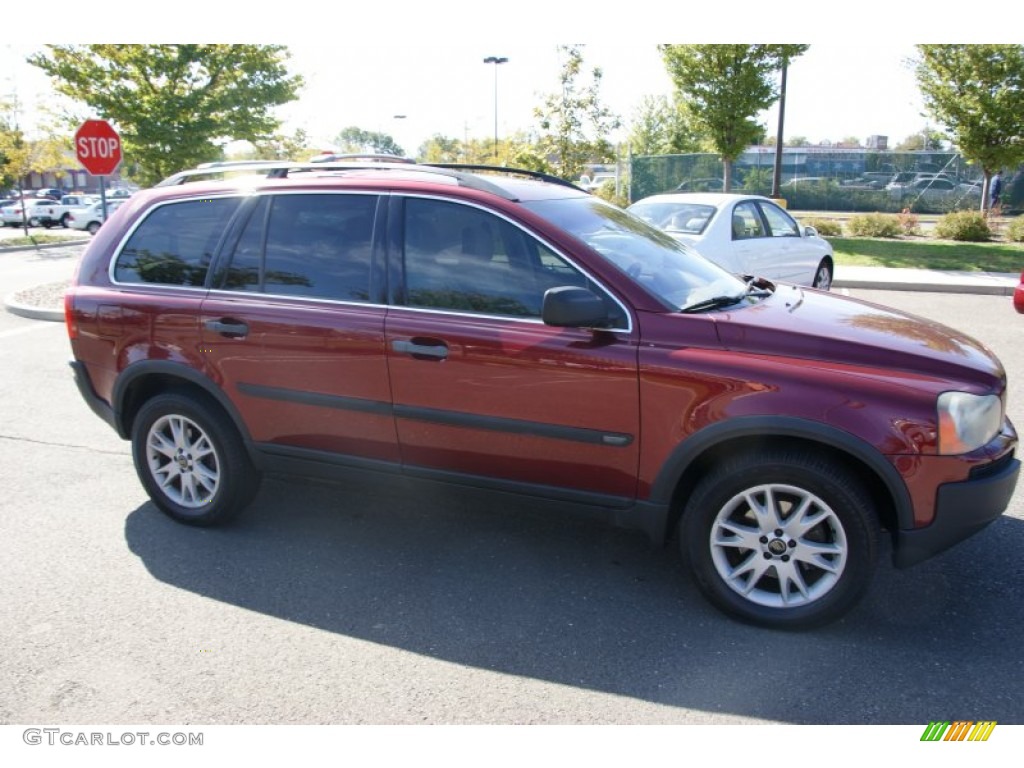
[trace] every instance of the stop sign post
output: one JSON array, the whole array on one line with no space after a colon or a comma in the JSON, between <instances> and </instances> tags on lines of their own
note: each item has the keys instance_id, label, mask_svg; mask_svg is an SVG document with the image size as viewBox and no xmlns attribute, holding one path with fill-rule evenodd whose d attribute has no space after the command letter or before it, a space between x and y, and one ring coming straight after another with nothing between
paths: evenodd
<instances>
[{"instance_id":1,"label":"stop sign post","mask_svg":"<svg viewBox=\"0 0 1024 768\"><path fill-rule=\"evenodd\" d=\"M120 163L122 158L120 137L106 120L89 119L83 122L75 134L74 141L77 158L87 172L100 178L100 189L104 220L107 212L105 189L105 177L112 174Z\"/></svg>"}]
</instances>

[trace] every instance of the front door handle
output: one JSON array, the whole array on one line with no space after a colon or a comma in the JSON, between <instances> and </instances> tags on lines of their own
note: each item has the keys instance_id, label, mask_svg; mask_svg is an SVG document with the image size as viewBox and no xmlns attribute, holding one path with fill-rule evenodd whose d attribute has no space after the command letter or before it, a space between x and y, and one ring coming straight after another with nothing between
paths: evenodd
<instances>
[{"instance_id":1,"label":"front door handle","mask_svg":"<svg viewBox=\"0 0 1024 768\"><path fill-rule=\"evenodd\" d=\"M439 341L430 341L426 343L421 343L414 340L393 340L391 346L394 351L403 354L408 354L416 358L424 359L422 358L441 360L447 359L448 354L448 349L446 343Z\"/></svg>"},{"instance_id":2,"label":"front door handle","mask_svg":"<svg viewBox=\"0 0 1024 768\"><path fill-rule=\"evenodd\" d=\"M249 329L247 324L243 322L227 319L211 320L205 323L205 328L210 331L214 332L229 338L244 338L247 334Z\"/></svg>"}]
</instances>

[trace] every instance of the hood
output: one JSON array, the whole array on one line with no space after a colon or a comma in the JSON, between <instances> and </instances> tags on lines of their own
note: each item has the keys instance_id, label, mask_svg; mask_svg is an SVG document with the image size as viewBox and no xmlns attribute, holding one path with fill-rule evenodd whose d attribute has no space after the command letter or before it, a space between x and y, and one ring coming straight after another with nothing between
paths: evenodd
<instances>
[{"instance_id":1,"label":"hood","mask_svg":"<svg viewBox=\"0 0 1024 768\"><path fill-rule=\"evenodd\" d=\"M791 285L779 284L774 294L757 304L713 314L720 342L729 349L757 354L792 357L901 371L975 385L985 391L1001 391L1005 386L1005 372L1000 362L990 350L969 336L937 323L883 306Z\"/></svg>"}]
</instances>

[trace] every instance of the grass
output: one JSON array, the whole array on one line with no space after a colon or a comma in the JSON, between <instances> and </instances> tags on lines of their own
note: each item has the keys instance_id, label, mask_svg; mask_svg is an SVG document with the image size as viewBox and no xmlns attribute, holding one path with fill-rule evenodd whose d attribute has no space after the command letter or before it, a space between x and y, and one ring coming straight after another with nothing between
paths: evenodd
<instances>
[{"instance_id":1,"label":"grass","mask_svg":"<svg viewBox=\"0 0 1024 768\"><path fill-rule=\"evenodd\" d=\"M78 235L56 235L42 234L9 238L0 240L0 248L9 247L14 247L35 246L40 245L74 241L79 241L87 235L84 232Z\"/></svg>"},{"instance_id":2,"label":"grass","mask_svg":"<svg viewBox=\"0 0 1024 768\"><path fill-rule=\"evenodd\" d=\"M919 239L829 238L838 265L934 269L939 270L984 271L1018 273L1024 268L1024 245L1001 243L970 243Z\"/></svg>"}]
</instances>

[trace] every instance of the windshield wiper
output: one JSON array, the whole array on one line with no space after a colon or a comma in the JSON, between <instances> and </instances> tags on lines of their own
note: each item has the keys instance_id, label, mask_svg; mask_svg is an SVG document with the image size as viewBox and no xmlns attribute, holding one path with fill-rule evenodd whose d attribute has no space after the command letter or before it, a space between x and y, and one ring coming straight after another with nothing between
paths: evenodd
<instances>
[{"instance_id":1,"label":"windshield wiper","mask_svg":"<svg viewBox=\"0 0 1024 768\"><path fill-rule=\"evenodd\" d=\"M751 296L758 296L762 297L772 295L772 291L765 287L756 285L753 279L748 282L744 293L737 295L720 295L707 298L681 309L680 313L693 313L722 308L734 305Z\"/></svg>"}]
</instances>

